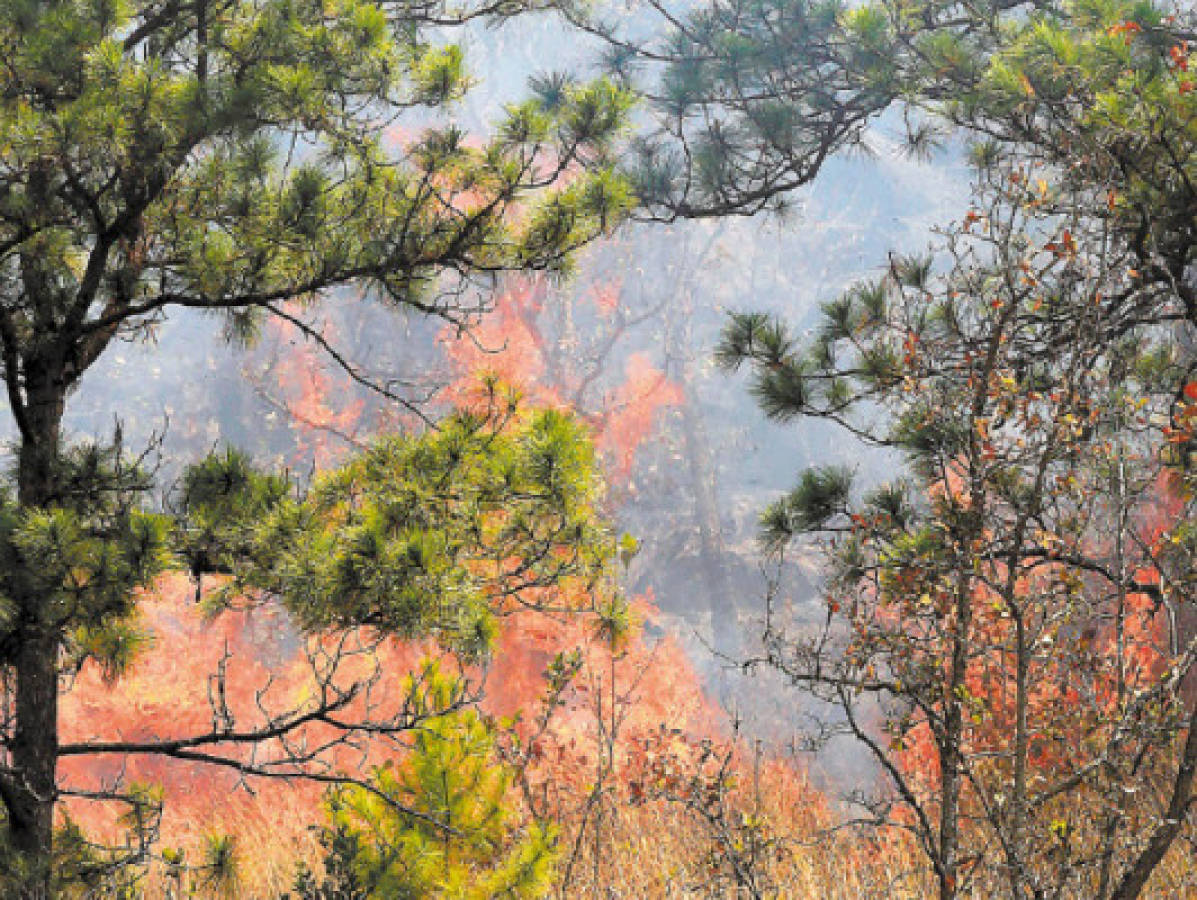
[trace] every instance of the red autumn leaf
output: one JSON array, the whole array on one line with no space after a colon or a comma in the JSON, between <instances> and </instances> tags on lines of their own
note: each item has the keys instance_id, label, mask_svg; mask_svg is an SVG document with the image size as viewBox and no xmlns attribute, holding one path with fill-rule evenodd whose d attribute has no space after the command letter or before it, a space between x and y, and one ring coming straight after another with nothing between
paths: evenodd
<instances>
[{"instance_id":1,"label":"red autumn leaf","mask_svg":"<svg viewBox=\"0 0 1197 900\"><path fill-rule=\"evenodd\" d=\"M1109 36L1125 35L1128 44L1132 34L1141 32L1142 28L1138 23L1131 21L1122 21L1112 26L1106 31Z\"/></svg>"}]
</instances>

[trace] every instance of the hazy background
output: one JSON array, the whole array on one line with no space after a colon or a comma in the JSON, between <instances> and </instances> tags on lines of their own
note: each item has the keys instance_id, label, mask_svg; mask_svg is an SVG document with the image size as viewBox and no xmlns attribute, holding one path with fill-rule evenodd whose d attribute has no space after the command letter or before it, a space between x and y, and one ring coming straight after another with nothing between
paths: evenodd
<instances>
[{"instance_id":1,"label":"hazy background","mask_svg":"<svg viewBox=\"0 0 1197 900\"><path fill-rule=\"evenodd\" d=\"M808 464L843 461L879 478L891 473L892 462L864 454L847 436L817 422L781 427L762 418L742 379L715 370L710 357L727 309L765 310L781 314L800 331L813 326L820 306L859 278L879 275L890 253L926 249L931 227L964 213L968 178L951 153L924 164L910 160L883 121L871 136L872 155L833 161L811 188L796 195L788 216L662 226L633 225L584 253L572 278L537 287L536 335L545 344L530 387L558 391L597 422L617 404L645 402L651 420L630 456L611 459L611 511L619 526L639 538L642 550L627 573L630 591L651 591L663 615L653 627L680 635L715 693L729 705L747 709L763 734L783 735L792 719L794 695L745 688L743 680L722 671L711 645L733 656L752 651L759 627L765 581L754 537L757 514ZM76 436L106 436L119 416L128 446L135 447L165 427L161 476L166 488L181 465L222 442L246 447L264 461L288 465L301 480L373 432L411 423L376 397L348 382L293 330L270 325L249 350L224 344L219 319L179 311L147 343L116 346L90 371L69 404L69 427ZM461 378L461 354L447 353L444 324L381 309L367 298L340 295L312 314L331 340L373 377L402 382L414 397ZM507 101L519 97L528 74L569 67L592 50L548 19L471 33L467 47L478 85L454 113L462 127L478 134ZM814 612L818 575L816 554L797 553L783 582L783 601L798 621ZM663 379L642 378L645 388L667 391L668 402L648 402L628 388L633 359L640 373L657 371ZM499 291L518 294L522 282L514 279Z\"/></svg>"}]
</instances>

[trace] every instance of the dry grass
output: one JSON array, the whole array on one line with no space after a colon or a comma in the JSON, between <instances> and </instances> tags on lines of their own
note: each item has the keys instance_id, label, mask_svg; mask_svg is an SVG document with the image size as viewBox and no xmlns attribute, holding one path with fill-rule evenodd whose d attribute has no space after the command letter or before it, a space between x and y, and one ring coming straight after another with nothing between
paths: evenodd
<instances>
[{"instance_id":1,"label":"dry grass","mask_svg":"<svg viewBox=\"0 0 1197 900\"><path fill-rule=\"evenodd\" d=\"M692 814L673 804L657 803L621 810L605 827L600 843L587 842L571 883L559 887L559 896L585 898L696 898L752 896L746 889L738 888L721 856L718 838ZM868 844L850 836L830 836L822 832L823 825L803 831L782 830L780 822L770 821L770 828L778 842L756 860L758 888L763 897L856 900L867 897L910 898L925 896L924 889L910 886L911 879L901 876L913 870L913 860L895 849Z\"/></svg>"},{"instance_id":2,"label":"dry grass","mask_svg":"<svg viewBox=\"0 0 1197 900\"><path fill-rule=\"evenodd\" d=\"M660 798L643 802L600 805L586 820L567 823L562 836L562 857L553 899L606 900L686 900L752 897L834 900L918 900L936 896L927 863L911 842L871 840L854 831L834 831L835 819L820 794L797 775L776 765L761 777L758 789L732 800L728 820L734 829L722 832L684 803ZM320 849L308 828L299 826L312 816L310 804L279 807L269 816L248 809L233 829L238 841L239 881L228 897L277 898L292 886L297 860L319 867ZM1187 841L1176 843L1142 896L1162 900L1197 900L1193 849ZM759 894L738 887L727 859L738 848L747 858L753 840L757 851L750 861ZM171 897L159 867L145 883L147 899ZM974 888L969 900L1006 896L1000 885ZM216 889L200 889L194 897L221 896Z\"/></svg>"}]
</instances>

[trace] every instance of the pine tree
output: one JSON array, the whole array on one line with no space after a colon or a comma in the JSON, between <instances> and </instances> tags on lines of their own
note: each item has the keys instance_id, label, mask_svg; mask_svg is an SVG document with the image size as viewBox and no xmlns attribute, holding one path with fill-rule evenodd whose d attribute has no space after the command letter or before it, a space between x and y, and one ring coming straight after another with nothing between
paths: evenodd
<instances>
[{"instance_id":1,"label":"pine tree","mask_svg":"<svg viewBox=\"0 0 1197 900\"><path fill-rule=\"evenodd\" d=\"M978 188L928 257L890 257L885 276L824 304L820 326L802 339L772 317L746 311L732 315L717 355L726 367L752 366L752 389L765 413L781 422L815 416L837 422L858 439L906 458L904 477L863 492L840 466L816 466L762 515L762 538L774 553L815 537L829 553L825 626L795 633L770 620L765 661L841 710L824 734L849 733L866 747L886 775L886 790L856 797L863 822L913 831L944 898L966 895L1140 897L1185 832L1197 759L1197 721L1183 683L1195 667L1192 457L1197 396L1192 349L1197 317L1193 271L1194 83L1188 69L1192 19L1148 3L950 4L884 1L833 11L834 27L858 74L905 112L916 145L948 132L968 142ZM795 57L773 64L777 85L799 85L797 100L770 86L729 111L749 122L765 102L807 102L805 82L782 77L807 61ZM806 4L748 5L784 27ZM727 198L753 183L751 166L727 171ZM752 31L732 17L721 39ZM748 143L740 152L766 159Z\"/></svg>"},{"instance_id":2,"label":"pine tree","mask_svg":"<svg viewBox=\"0 0 1197 900\"><path fill-rule=\"evenodd\" d=\"M1189 71L1189 48L1197 33L1191 10L1166 4L1098 0L972 3L935 0L880 0L856 5L830 0L714 0L677 19L656 7L666 27L645 39L640 21L629 24L601 11L588 16L572 9L572 20L606 42L612 75L642 88L655 115L655 126L637 137L634 170L642 217L667 220L749 214L786 207L789 194L816 179L829 158L853 150L869 152L869 129L887 113L904 121L908 151L923 159L954 136L977 142L977 153L1033 158L1059 168L1071 185L1086 185L1103 199L1113 192L1116 222L1141 249L1145 277L1179 280L1192 254L1192 91L1197 82Z\"/></svg>"},{"instance_id":3,"label":"pine tree","mask_svg":"<svg viewBox=\"0 0 1197 900\"><path fill-rule=\"evenodd\" d=\"M474 405L462 408L422 435L385 437L300 493L286 479L256 471L241 454L222 450L186 469L178 511L173 517L144 513L145 489L111 477L93 505L27 513L10 504L4 545L37 572L37 585L50 602L74 611L75 630L63 635L60 663L70 671L94 663L116 684L142 642L132 589L178 558L190 560L192 573L223 573L203 596L207 614L218 616L227 608L281 606L306 638L310 686L283 706L270 702L264 686L255 709L227 700L225 668L210 675L211 729L140 740L98 737L55 746L57 757L157 756L234 769L246 777L303 779L358 788L343 795L365 801L386 791L388 816L419 825L430 843L458 833L463 817L480 830L469 852L484 855L503 836L506 784L490 755L491 734L469 706L479 698L466 679L442 676L434 664L396 687L376 655L387 641L431 638L462 661L482 661L490 650L498 618L524 609L591 610L597 600L618 605L611 579L615 542L599 512L602 485L592 446L581 423L560 411L525 409L514 392L486 380ZM108 852L90 846L69 822L54 849L52 889L65 892L93 882L114 889L128 879L123 870L146 863L163 797L154 787L128 784L89 791L90 799L121 804L129 831L128 846ZM462 896L487 896L491 887L542 883L552 834L538 831L499 865L480 875L471 864L444 863L446 883ZM411 735L417 751L397 772L381 771L371 780L339 761L342 750L354 761L369 741ZM8 894L36 891L42 883L27 854L6 855L0 888ZM176 852L164 861L184 880L208 879L233 864L232 845L220 844L222 864L189 864ZM101 469L94 455L75 453L71 460L96 463L84 479L59 482L94 485ZM448 797L447 769L469 782ZM17 565L7 577L34 577Z\"/></svg>"},{"instance_id":4,"label":"pine tree","mask_svg":"<svg viewBox=\"0 0 1197 900\"><path fill-rule=\"evenodd\" d=\"M324 866L333 876L320 885L309 876L301 876L298 896L312 900L333 896L364 898L445 898L449 900L484 900L495 897L535 898L547 891L557 854L555 828L538 822L520 830L512 823L510 790L512 774L496 755L491 727L472 709L456 709L461 685L435 668L425 668L419 685L411 684L407 690L427 706L432 724L416 733L411 751L396 763L376 769L368 786L335 791L327 801L331 824L323 830L322 842L329 850Z\"/></svg>"},{"instance_id":5,"label":"pine tree","mask_svg":"<svg viewBox=\"0 0 1197 900\"><path fill-rule=\"evenodd\" d=\"M131 645L111 627L127 615L134 594L162 565L162 521L140 511L134 499L145 480L122 460L119 446L76 448L64 445L62 423L70 392L115 341L146 336L173 310L186 307L223 315L232 339L250 340L265 316L287 317L361 380L359 372L281 303L292 299L312 303L355 285L389 306L463 320L462 291L502 270L559 269L571 251L615 224L630 203L625 184L612 170L608 151L629 107L627 94L606 81L566 85L553 105L534 99L512 106L486 143L474 146L451 124L428 128L397 149L387 147L388 128L446 108L469 84L462 52L436 35L475 20L517 16L536 6L357 2L111 3L11 0L0 9L0 39L7 60L0 78L0 251L3 255L0 348L9 409L17 434L15 477L4 505L5 565L0 663L12 692L12 717L3 722L0 792L9 841L32 873L28 895L45 895L56 793L58 680L65 654L105 646L114 664Z\"/></svg>"},{"instance_id":6,"label":"pine tree","mask_svg":"<svg viewBox=\"0 0 1197 900\"><path fill-rule=\"evenodd\" d=\"M776 319L748 312L732 316L719 349L721 363L754 369L752 388L766 413L781 422L811 416L838 422L860 440L905 457L905 477L862 492L846 469L817 466L762 515L764 544L775 552L818 535L828 551L827 619L812 635L789 632L775 619L766 633L768 662L842 710L835 730L852 734L874 755L888 783L878 795L857 797L864 821L914 830L944 899L978 891L1012 896L1137 897L1184 830L1197 762L1197 723L1182 684L1197 660L1193 631L1192 447L1197 395L1192 356L1191 196L1193 99L1180 27L1147 5L1078 6L1008 22L999 31L951 36L882 15L892 6L864 7L841 20L864 37L891 42L889 56L913 78L912 91L953 82L958 90L949 101L926 100L932 113L983 136L972 149L979 189L929 257L891 257L885 276L826 303L814 335L800 340Z\"/></svg>"}]
</instances>

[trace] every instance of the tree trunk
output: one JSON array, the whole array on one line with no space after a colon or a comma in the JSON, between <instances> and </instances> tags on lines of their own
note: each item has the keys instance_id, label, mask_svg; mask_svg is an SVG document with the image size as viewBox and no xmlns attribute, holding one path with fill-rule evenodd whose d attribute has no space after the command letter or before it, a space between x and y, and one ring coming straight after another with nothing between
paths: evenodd
<instances>
[{"instance_id":1,"label":"tree trunk","mask_svg":"<svg viewBox=\"0 0 1197 900\"><path fill-rule=\"evenodd\" d=\"M13 667L15 679L15 728L9 754L13 777L5 794L10 842L30 872L20 896L29 900L40 900L49 896L53 842L53 820L56 797L56 769L58 745L58 658L60 642L59 623L46 621L45 598L30 589L17 599L19 628ZM23 509L50 505L56 493L55 470L64 404L63 392L52 387L41 391L27 390L26 429L18 454L18 502Z\"/></svg>"},{"instance_id":2,"label":"tree trunk","mask_svg":"<svg viewBox=\"0 0 1197 900\"><path fill-rule=\"evenodd\" d=\"M1171 800L1167 809L1149 839L1145 848L1130 866L1112 895L1112 900L1137 900L1150 878L1180 833L1192 805L1194 780L1197 775L1197 711L1189 716L1187 735L1174 780Z\"/></svg>"},{"instance_id":3,"label":"tree trunk","mask_svg":"<svg viewBox=\"0 0 1197 900\"><path fill-rule=\"evenodd\" d=\"M715 482L715 472L697 395L694 389L689 364L682 364L680 373L683 395L681 410L683 439L695 504L695 517L700 539L700 563L711 620L713 646L719 652L735 658L740 649L741 638L738 621L738 599L733 591L727 571Z\"/></svg>"},{"instance_id":4,"label":"tree trunk","mask_svg":"<svg viewBox=\"0 0 1197 900\"><path fill-rule=\"evenodd\" d=\"M15 702L16 726L10 754L13 768L17 774L15 787L8 805L10 839L13 847L30 870L29 882L22 896L34 900L48 896L56 787L57 735L57 663L58 643L57 635L42 633L22 635L15 662L16 697Z\"/></svg>"}]
</instances>

